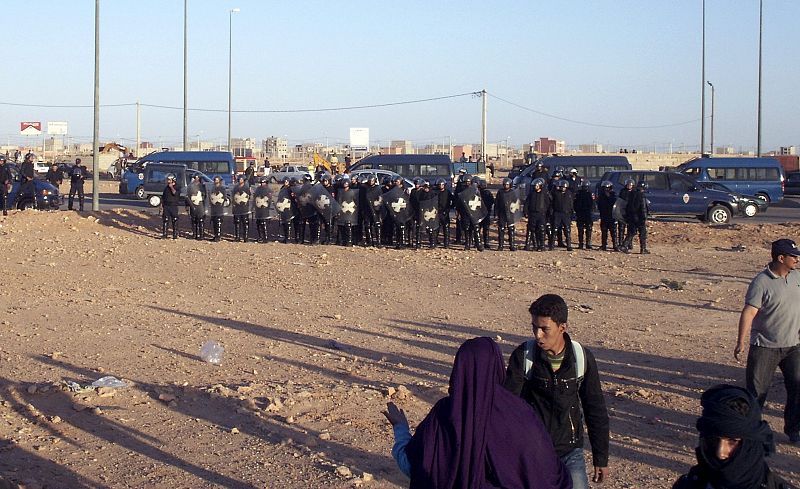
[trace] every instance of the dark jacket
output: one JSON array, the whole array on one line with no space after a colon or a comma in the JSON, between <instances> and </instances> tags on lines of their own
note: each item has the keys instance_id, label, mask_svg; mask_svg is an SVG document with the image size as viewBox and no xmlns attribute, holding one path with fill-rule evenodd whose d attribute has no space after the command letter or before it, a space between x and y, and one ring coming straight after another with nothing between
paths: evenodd
<instances>
[{"instance_id":1,"label":"dark jacket","mask_svg":"<svg viewBox=\"0 0 800 489\"><path fill-rule=\"evenodd\" d=\"M63 174L59 169L53 170L52 168L48 170L46 176L46 180L54 186L58 186L62 183L63 179Z\"/></svg>"},{"instance_id":2,"label":"dark jacket","mask_svg":"<svg viewBox=\"0 0 800 489\"><path fill-rule=\"evenodd\" d=\"M85 178L85 173L83 167L76 165L70 169L70 182L72 186L82 186L84 182Z\"/></svg>"},{"instance_id":3,"label":"dark jacket","mask_svg":"<svg viewBox=\"0 0 800 489\"><path fill-rule=\"evenodd\" d=\"M0 185L4 184L11 183L13 179L10 171L6 163L0 166Z\"/></svg>"},{"instance_id":4,"label":"dark jacket","mask_svg":"<svg viewBox=\"0 0 800 489\"><path fill-rule=\"evenodd\" d=\"M594 207L594 200L591 191L587 189L581 189L575 194L574 203L574 208L577 219L582 220L590 221Z\"/></svg>"},{"instance_id":5,"label":"dark jacket","mask_svg":"<svg viewBox=\"0 0 800 489\"><path fill-rule=\"evenodd\" d=\"M582 416L585 420L592 452L594 467L608 467L609 449L609 418L604 399L596 362L592 353L584 346L585 370L583 381L577 386L575 361L570 337L565 333L566 346L564 359L558 372L553 372L545 352L535 345L534 362L529 381L524 374L524 343L517 347L510 356L505 385L511 392L522 397L537 411L545 425L553 441L557 455L562 456L575 449L583 447L583 427Z\"/></svg>"},{"instance_id":6,"label":"dark jacket","mask_svg":"<svg viewBox=\"0 0 800 489\"><path fill-rule=\"evenodd\" d=\"M625 216L628 223L638 225L645 223L647 216L647 207L645 193L639 190L636 190L629 193L626 207Z\"/></svg>"},{"instance_id":7,"label":"dark jacket","mask_svg":"<svg viewBox=\"0 0 800 489\"><path fill-rule=\"evenodd\" d=\"M480 189L479 193L484 205L485 205L487 211L487 215L491 215L492 210L495 205L496 201L495 197L489 189L483 188L485 189Z\"/></svg>"},{"instance_id":8,"label":"dark jacket","mask_svg":"<svg viewBox=\"0 0 800 489\"><path fill-rule=\"evenodd\" d=\"M449 219L449 213L452 208L454 204L452 195L450 191L446 189L442 191L436 190L438 202L437 206L437 210L441 218L444 218L446 215Z\"/></svg>"},{"instance_id":9,"label":"dark jacket","mask_svg":"<svg viewBox=\"0 0 800 489\"><path fill-rule=\"evenodd\" d=\"M525 212L526 218L537 214L545 216L549 213L551 205L551 194L543 188L539 193L534 190L530 191L527 197L525 205Z\"/></svg>"},{"instance_id":10,"label":"dark jacket","mask_svg":"<svg viewBox=\"0 0 800 489\"><path fill-rule=\"evenodd\" d=\"M569 215L571 215L573 211L573 194L568 190L562 192L558 190L553 190L551 197L552 199L552 213L563 213Z\"/></svg>"},{"instance_id":11,"label":"dark jacket","mask_svg":"<svg viewBox=\"0 0 800 489\"><path fill-rule=\"evenodd\" d=\"M162 194L162 207L177 207L181 202L180 190L176 184L174 195L170 190L169 186L165 186L165 188Z\"/></svg>"},{"instance_id":12,"label":"dark jacket","mask_svg":"<svg viewBox=\"0 0 800 489\"><path fill-rule=\"evenodd\" d=\"M613 207L616 201L617 197L613 190L607 196L604 190L601 190L598 196L597 201L597 205L601 220L605 221L609 221L613 220Z\"/></svg>"},{"instance_id":13,"label":"dark jacket","mask_svg":"<svg viewBox=\"0 0 800 489\"><path fill-rule=\"evenodd\" d=\"M697 465L690 469L689 473L682 476L673 484L672 489L708 489L706 488L718 489L713 486L709 485L708 478L701 466ZM793 487L787 483L768 469L765 478L761 485L754 489L790 489Z\"/></svg>"}]
</instances>

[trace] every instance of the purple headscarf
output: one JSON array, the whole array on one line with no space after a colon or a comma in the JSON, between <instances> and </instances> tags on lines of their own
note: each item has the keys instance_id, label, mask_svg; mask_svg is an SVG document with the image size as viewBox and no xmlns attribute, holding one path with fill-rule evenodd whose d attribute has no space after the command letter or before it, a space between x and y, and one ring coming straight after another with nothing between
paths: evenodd
<instances>
[{"instance_id":1,"label":"purple headscarf","mask_svg":"<svg viewBox=\"0 0 800 489\"><path fill-rule=\"evenodd\" d=\"M552 442L541 420L527 403L504 388L505 369L501 351L491 338L482 337L466 341L458 350L450 379L449 396L439 400L418 427L406 450L411 466L411 489L510 488L572 488L570 475L555 453Z\"/></svg>"}]
</instances>

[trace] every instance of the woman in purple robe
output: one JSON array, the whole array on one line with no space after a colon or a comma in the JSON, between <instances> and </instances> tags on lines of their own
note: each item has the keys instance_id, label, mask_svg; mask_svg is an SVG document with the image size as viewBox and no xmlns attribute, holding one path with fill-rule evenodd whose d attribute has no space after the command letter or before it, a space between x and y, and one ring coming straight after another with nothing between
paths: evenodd
<instances>
[{"instance_id":1,"label":"woman in purple robe","mask_svg":"<svg viewBox=\"0 0 800 489\"><path fill-rule=\"evenodd\" d=\"M504 388L505 368L501 352L493 339L482 337L466 341L457 351L449 385L449 395L438 401L411 437L405 412L390 402L384 414L394 428L395 442L392 453L401 470L410 477L410 489L525 488L572 488L569 473L554 451L552 442L541 420L527 403Z\"/></svg>"}]
</instances>

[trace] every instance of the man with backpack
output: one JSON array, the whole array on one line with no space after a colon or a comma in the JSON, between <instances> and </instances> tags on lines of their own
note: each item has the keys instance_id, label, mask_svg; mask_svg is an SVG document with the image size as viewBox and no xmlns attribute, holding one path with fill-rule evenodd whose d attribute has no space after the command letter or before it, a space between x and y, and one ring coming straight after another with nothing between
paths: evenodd
<instances>
[{"instance_id":1,"label":"man with backpack","mask_svg":"<svg viewBox=\"0 0 800 489\"><path fill-rule=\"evenodd\" d=\"M587 432L592 451L593 473L592 482L601 483L610 477L608 466L609 450L609 420L595 359L591 352L567 334L568 307L563 298L554 294L546 294L535 300L529 308L534 338L523 343L514 350L510 356L505 387L528 402L539 414L552 439L556 452L571 474L574 489L588 488L588 480L583 449L583 420L585 420Z\"/></svg>"}]
</instances>

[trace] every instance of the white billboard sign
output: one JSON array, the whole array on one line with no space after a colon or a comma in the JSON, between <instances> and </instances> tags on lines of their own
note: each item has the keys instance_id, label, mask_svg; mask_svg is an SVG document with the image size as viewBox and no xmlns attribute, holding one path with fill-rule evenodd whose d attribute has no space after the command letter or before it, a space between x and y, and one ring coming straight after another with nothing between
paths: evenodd
<instances>
[{"instance_id":1,"label":"white billboard sign","mask_svg":"<svg viewBox=\"0 0 800 489\"><path fill-rule=\"evenodd\" d=\"M49 121L47 124L47 135L66 135L68 132L68 122L56 122Z\"/></svg>"},{"instance_id":2,"label":"white billboard sign","mask_svg":"<svg viewBox=\"0 0 800 489\"><path fill-rule=\"evenodd\" d=\"M369 151L369 128L350 128L350 149L353 151Z\"/></svg>"}]
</instances>

